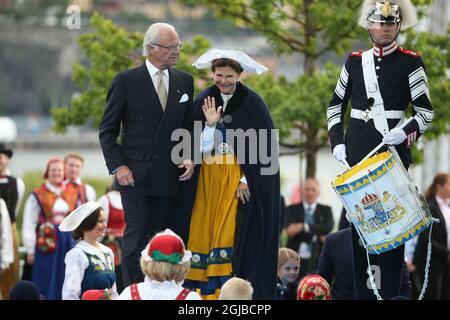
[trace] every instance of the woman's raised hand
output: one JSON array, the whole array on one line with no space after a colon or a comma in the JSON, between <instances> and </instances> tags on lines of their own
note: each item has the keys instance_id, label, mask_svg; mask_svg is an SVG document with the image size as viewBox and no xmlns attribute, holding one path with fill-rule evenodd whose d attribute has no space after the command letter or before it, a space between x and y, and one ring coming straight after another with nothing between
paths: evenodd
<instances>
[{"instance_id":1,"label":"woman's raised hand","mask_svg":"<svg viewBox=\"0 0 450 320\"><path fill-rule=\"evenodd\" d=\"M219 120L221 115L222 106L221 106L216 109L216 106L214 97L212 97L208 96L208 97L204 99L204 103L202 107L203 112L205 116L208 126L211 127L215 126Z\"/></svg>"}]
</instances>

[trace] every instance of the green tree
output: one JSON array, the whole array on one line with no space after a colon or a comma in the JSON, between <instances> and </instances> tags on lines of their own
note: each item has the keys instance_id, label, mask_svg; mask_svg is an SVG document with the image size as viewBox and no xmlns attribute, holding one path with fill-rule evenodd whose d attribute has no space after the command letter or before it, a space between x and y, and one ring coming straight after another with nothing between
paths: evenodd
<instances>
[{"instance_id":1,"label":"green tree","mask_svg":"<svg viewBox=\"0 0 450 320\"><path fill-rule=\"evenodd\" d=\"M116 25L110 20L103 17L95 12L90 21L90 25L93 31L79 36L78 42L88 62L87 64L80 63L74 64L72 78L81 93L71 99L70 106L54 107L50 110L54 121L54 131L61 133L65 133L70 125L78 126L84 125L86 122L93 121L93 126L98 127L104 111L106 95L112 80L116 74L142 63L146 57L141 56L143 37L143 33L130 32ZM185 43L176 68L193 74L200 86L207 77L208 70L197 70L191 66L193 58L198 56L210 47L210 43L203 37L197 36L189 43ZM200 87L196 86L197 92Z\"/></svg>"},{"instance_id":2,"label":"green tree","mask_svg":"<svg viewBox=\"0 0 450 320\"><path fill-rule=\"evenodd\" d=\"M254 30L265 37L273 45L277 52L286 54L299 53L303 56L302 75L293 81L287 81L284 77L271 74L247 79L247 83L260 93L268 104L280 133L281 143L297 148L306 155L306 176L315 176L317 150L328 145L326 115L326 109L337 81L340 68L327 64L325 68L320 68L320 61L333 54L340 56L349 51L356 41L366 41L369 47L367 32L356 25L356 16L362 0L343 0L337 1L323 0L180 0L180 2L193 5L203 5L214 11L216 17L233 21L236 25ZM433 75L442 74L449 63L439 65L437 73L430 74L430 83L435 82L431 89L431 94L436 107L444 107L449 96L448 91L442 94L438 93L445 84L436 80ZM428 40L423 45L428 49L435 44L440 46L433 51L433 58L443 59L445 44L443 40L430 40L434 37L428 34ZM419 9L419 17L423 16L426 7L432 0L412 0ZM286 142L292 128L299 130L303 139L296 141ZM432 136L442 133L448 118L443 123ZM408 33L408 39L422 39L416 34ZM425 62L429 59L424 53Z\"/></svg>"}]
</instances>

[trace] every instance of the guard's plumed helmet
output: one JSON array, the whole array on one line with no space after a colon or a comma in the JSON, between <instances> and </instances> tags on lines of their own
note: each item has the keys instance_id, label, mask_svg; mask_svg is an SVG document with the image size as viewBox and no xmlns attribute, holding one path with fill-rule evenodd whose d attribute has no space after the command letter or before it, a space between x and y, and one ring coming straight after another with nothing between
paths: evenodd
<instances>
[{"instance_id":1,"label":"guard's plumed helmet","mask_svg":"<svg viewBox=\"0 0 450 320\"><path fill-rule=\"evenodd\" d=\"M360 9L359 19L358 24L367 29L369 22L401 22L401 29L405 30L413 26L417 21L417 15L415 7L412 4L410 0L393 0L387 1L365 0Z\"/></svg>"}]
</instances>

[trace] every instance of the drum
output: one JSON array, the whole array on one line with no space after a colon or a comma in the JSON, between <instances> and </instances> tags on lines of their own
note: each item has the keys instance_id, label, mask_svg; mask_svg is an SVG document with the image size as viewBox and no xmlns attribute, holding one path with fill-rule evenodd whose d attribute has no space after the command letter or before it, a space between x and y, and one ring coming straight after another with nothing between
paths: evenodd
<instances>
[{"instance_id":1,"label":"drum","mask_svg":"<svg viewBox=\"0 0 450 320\"><path fill-rule=\"evenodd\" d=\"M337 177L332 184L333 188L339 197L347 212L346 216L348 221L354 225L364 246L370 254L379 254L394 249L419 234L429 226L432 220L427 203L424 198L414 186L395 149L391 147L388 151L377 154L356 165Z\"/></svg>"}]
</instances>

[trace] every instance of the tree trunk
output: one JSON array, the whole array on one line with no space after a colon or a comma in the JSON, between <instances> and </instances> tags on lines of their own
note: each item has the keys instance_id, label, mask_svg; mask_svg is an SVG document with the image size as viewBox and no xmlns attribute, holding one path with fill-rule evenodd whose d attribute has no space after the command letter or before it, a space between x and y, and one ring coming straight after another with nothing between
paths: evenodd
<instances>
[{"instance_id":1,"label":"tree trunk","mask_svg":"<svg viewBox=\"0 0 450 320\"><path fill-rule=\"evenodd\" d=\"M312 52L310 47L312 39L317 37L316 33L314 30L314 26L311 21L310 14L311 16L310 7L314 4L314 0L305 0L304 3L305 27L304 25L305 31L305 37L304 41L306 50L303 52L304 56L304 73L312 76L316 68L317 59L313 56L314 52Z\"/></svg>"},{"instance_id":2,"label":"tree trunk","mask_svg":"<svg viewBox=\"0 0 450 320\"><path fill-rule=\"evenodd\" d=\"M307 55L305 55L304 58L304 72L307 74L312 76L313 75L315 70L316 70L317 59L314 57Z\"/></svg>"},{"instance_id":3,"label":"tree trunk","mask_svg":"<svg viewBox=\"0 0 450 320\"><path fill-rule=\"evenodd\" d=\"M308 150L310 149L306 150L306 178L315 177L316 173L317 158L317 154L316 150Z\"/></svg>"},{"instance_id":4,"label":"tree trunk","mask_svg":"<svg viewBox=\"0 0 450 320\"><path fill-rule=\"evenodd\" d=\"M318 128L308 128L305 133L305 139L306 137L305 145L306 167L306 178L315 177L316 173L317 164L318 136Z\"/></svg>"}]
</instances>

